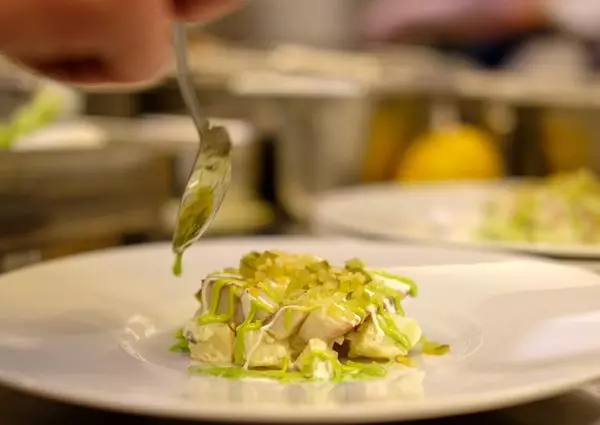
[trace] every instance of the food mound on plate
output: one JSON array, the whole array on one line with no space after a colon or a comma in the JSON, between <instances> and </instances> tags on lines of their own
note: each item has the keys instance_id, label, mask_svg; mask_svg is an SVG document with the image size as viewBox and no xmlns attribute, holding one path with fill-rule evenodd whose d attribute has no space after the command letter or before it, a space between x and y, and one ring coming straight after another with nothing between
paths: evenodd
<instances>
[{"instance_id":1,"label":"food mound on plate","mask_svg":"<svg viewBox=\"0 0 600 425\"><path fill-rule=\"evenodd\" d=\"M600 244L600 182L592 173L582 170L577 172L555 175L543 180L526 183L506 192L486 205L481 225L477 228L477 236L487 240L523 242L533 243L537 242L565 244Z\"/></svg>"},{"instance_id":2,"label":"food mound on plate","mask_svg":"<svg viewBox=\"0 0 600 425\"><path fill-rule=\"evenodd\" d=\"M338 267L319 257L271 251L249 253L242 258L238 267L221 270L206 276L196 297L200 303L198 311L179 333L179 342L171 349L188 353L199 364L191 367L192 372L230 378L270 378L288 382L319 380L340 381L384 377L392 364L411 365L409 354L417 349L426 354L445 354L450 347L429 342L423 338L421 329L415 319L406 317L402 305L403 299L417 296L417 286L410 279L367 267L359 260L353 259Z\"/></svg>"}]
</instances>

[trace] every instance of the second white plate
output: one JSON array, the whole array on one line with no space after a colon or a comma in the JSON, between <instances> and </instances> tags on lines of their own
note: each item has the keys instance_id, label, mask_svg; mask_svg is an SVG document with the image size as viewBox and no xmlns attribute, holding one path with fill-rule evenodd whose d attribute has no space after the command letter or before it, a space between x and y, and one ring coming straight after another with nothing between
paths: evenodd
<instances>
[{"instance_id":1,"label":"second white plate","mask_svg":"<svg viewBox=\"0 0 600 425\"><path fill-rule=\"evenodd\" d=\"M384 239L427 243L459 245L467 248L515 251L563 258L596 259L600 260L600 246L577 244L527 243L492 241L486 241L475 238L475 229L480 220L483 205L502 191L510 187L515 182L466 182L464 183L445 183L404 186L397 184L370 185L340 190L324 196L317 201L312 219L312 223L317 231L323 233L334 233Z\"/></svg>"}]
</instances>

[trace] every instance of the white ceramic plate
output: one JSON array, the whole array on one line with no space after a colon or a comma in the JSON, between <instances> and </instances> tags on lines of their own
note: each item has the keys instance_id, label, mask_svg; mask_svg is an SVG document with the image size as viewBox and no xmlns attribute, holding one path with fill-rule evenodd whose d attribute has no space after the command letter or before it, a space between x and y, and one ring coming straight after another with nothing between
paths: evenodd
<instances>
[{"instance_id":1,"label":"white ceramic plate","mask_svg":"<svg viewBox=\"0 0 600 425\"><path fill-rule=\"evenodd\" d=\"M46 263L0 277L0 382L28 391L76 403L145 414L183 418L291 422L361 422L417 419L492 409L553 395L600 377L600 278L583 270L518 257L438 248L344 240L287 239L225 239L200 244L186 257L184 275L180 280L170 275L171 257L168 245L150 245L137 248L112 250ZM424 359L422 371L368 383L292 385L252 381L239 382L187 375L187 358L169 351L172 334L195 310L194 294L204 273L236 262L247 251L271 248L314 253L338 262L357 255L372 265L395 269L416 279L421 285L421 296L407 306L407 312L420 320L428 337L452 344L452 356Z\"/></svg>"},{"instance_id":2,"label":"white ceramic plate","mask_svg":"<svg viewBox=\"0 0 600 425\"><path fill-rule=\"evenodd\" d=\"M575 258L600 260L600 246L594 245L508 242L479 240L474 237L475 229L481 218L482 206L500 192L508 189L518 182L488 183L465 182L460 183L418 184L407 186L395 184L370 185L340 190L327 195L318 200L312 218L315 228L319 231L358 235L366 237L427 243L460 245L471 249L488 249L513 251L564 258Z\"/></svg>"}]
</instances>

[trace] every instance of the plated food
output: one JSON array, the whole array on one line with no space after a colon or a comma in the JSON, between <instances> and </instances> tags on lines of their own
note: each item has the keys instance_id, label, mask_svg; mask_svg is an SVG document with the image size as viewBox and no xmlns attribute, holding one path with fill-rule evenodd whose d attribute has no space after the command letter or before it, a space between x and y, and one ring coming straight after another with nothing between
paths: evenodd
<instances>
[{"instance_id":1,"label":"plated food","mask_svg":"<svg viewBox=\"0 0 600 425\"><path fill-rule=\"evenodd\" d=\"M486 240L536 243L537 242L565 244L600 244L600 183L594 174L584 169L578 172L555 175L543 180L525 182L504 192L485 205L481 223L476 230L476 237Z\"/></svg>"},{"instance_id":2,"label":"plated food","mask_svg":"<svg viewBox=\"0 0 600 425\"><path fill-rule=\"evenodd\" d=\"M200 421L325 424L401 422L479 412L521 404L567 392L600 378L598 334L600 323L589 315L600 298L600 275L553 262L486 251L424 245L365 241L347 238L311 238L291 237L218 238L202 240L187 252L184 277L176 280L169 271L169 244L147 244L70 257L0 275L0 384L65 402L135 414ZM346 258L359 257L374 270L386 265L392 273L406 274L420 284L417 300L407 295L401 303L409 317L417 318L419 327L431 338L451 345L451 355L437 357L419 356L416 370L399 365L399 374L390 369L386 378L341 383L328 381L293 384L265 379L226 379L205 374L189 375L189 355L169 352L175 330L191 319L198 306L193 296L200 285L199 278L238 263L250 250L317 254L343 269ZM234 375L241 368L237 365L197 363L194 367L219 367ZM349 359L357 363L387 365L391 360ZM248 368L251 373L267 370L278 378L281 374L276 368ZM347 355L339 353L340 364L346 363ZM418 353L419 344L408 353Z\"/></svg>"},{"instance_id":3,"label":"plated food","mask_svg":"<svg viewBox=\"0 0 600 425\"><path fill-rule=\"evenodd\" d=\"M418 293L417 285L410 279L367 267L361 260L353 259L338 267L317 256L293 254L281 251L250 252L242 258L238 266L211 273L205 277L196 296L200 306L195 315L182 329L172 350L185 352L197 363L189 369L195 373L232 378L269 378L289 382L320 380L342 381L384 377L393 365L412 366L411 353L446 354L449 346L429 342L423 336L421 328L414 318L406 317L402 304L407 297L415 297Z\"/></svg>"}]
</instances>

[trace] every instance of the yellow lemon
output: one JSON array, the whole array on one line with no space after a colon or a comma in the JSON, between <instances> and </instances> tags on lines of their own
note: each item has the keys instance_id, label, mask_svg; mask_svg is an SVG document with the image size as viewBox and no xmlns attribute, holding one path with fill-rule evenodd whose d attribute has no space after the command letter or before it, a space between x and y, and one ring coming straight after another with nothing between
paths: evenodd
<instances>
[{"instance_id":1,"label":"yellow lemon","mask_svg":"<svg viewBox=\"0 0 600 425\"><path fill-rule=\"evenodd\" d=\"M466 125L459 125L429 133L415 140L407 150L400 163L396 175L396 179L404 182L419 181L496 179L503 175L503 160L492 137L472 126Z\"/></svg>"}]
</instances>

